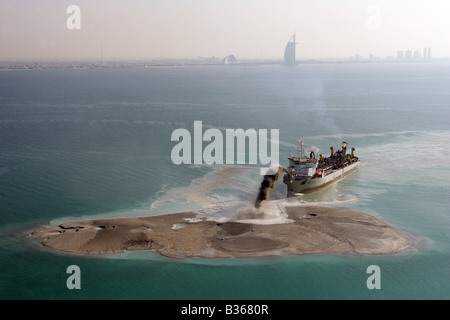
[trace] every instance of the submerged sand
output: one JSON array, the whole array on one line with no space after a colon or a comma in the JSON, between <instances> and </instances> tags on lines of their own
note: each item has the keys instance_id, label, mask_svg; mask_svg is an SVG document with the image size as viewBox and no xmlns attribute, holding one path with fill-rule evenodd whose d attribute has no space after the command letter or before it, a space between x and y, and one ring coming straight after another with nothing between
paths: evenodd
<instances>
[{"instance_id":1,"label":"submerged sand","mask_svg":"<svg viewBox=\"0 0 450 320\"><path fill-rule=\"evenodd\" d=\"M394 254L409 247L414 243L412 238L370 215L362 212L341 208L315 207L286 207L286 212L293 223L272 224L268 225L233 222L221 223L203 220L195 222L196 213L188 212L146 217L87 220L63 223L58 226L43 227L30 233L33 239L42 239L42 245L60 251L85 254L101 254L140 250L154 250L167 257L180 258L194 257L213 258L235 258L289 255L350 253L363 254Z\"/></svg>"}]
</instances>

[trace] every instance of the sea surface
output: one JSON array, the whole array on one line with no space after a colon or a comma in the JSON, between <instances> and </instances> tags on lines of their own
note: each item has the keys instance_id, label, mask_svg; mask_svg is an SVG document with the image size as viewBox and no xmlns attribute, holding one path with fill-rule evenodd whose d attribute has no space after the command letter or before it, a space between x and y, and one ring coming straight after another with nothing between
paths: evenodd
<instances>
[{"instance_id":1,"label":"sea surface","mask_svg":"<svg viewBox=\"0 0 450 320\"><path fill-rule=\"evenodd\" d=\"M112 69L32 70L0 72L0 299L395 299L450 299L450 63L419 63L351 64L302 64L295 67L273 66L215 66ZM218 165L173 163L170 152L177 143L170 139L175 129L183 128L194 134L194 121L202 121L203 129L215 128L224 133L226 129L279 129L280 163L287 166L289 154L296 154L298 140L303 137L306 147L328 156L332 145L337 151L345 140L362 162L358 171L322 191L287 199L285 185L280 181L270 199L275 203L344 207L368 213L416 237L415 248L391 256L317 255L274 257L251 259L170 259L153 252L133 252L113 255L85 256L53 252L26 237L36 227L80 219L145 216L193 210L224 219L235 210L254 202L262 177L259 173L260 164ZM81 289L69 290L66 285L69 265L78 265L81 271ZM369 289L367 268L372 265L380 266L381 289Z\"/></svg>"}]
</instances>

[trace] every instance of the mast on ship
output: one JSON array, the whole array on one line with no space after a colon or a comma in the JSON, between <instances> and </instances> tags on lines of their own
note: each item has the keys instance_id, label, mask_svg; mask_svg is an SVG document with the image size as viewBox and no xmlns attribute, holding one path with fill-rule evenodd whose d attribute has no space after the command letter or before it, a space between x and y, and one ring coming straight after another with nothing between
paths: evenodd
<instances>
[{"instance_id":1,"label":"mast on ship","mask_svg":"<svg viewBox=\"0 0 450 320\"><path fill-rule=\"evenodd\" d=\"M297 151L300 158L304 158L305 153L304 149L304 145L303 136L299 141L299 143Z\"/></svg>"}]
</instances>

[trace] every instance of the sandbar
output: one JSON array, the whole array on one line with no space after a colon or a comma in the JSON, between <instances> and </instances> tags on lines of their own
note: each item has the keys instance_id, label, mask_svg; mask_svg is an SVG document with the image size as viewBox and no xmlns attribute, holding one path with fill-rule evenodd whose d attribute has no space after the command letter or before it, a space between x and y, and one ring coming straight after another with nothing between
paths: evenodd
<instances>
[{"instance_id":1,"label":"sandbar","mask_svg":"<svg viewBox=\"0 0 450 320\"><path fill-rule=\"evenodd\" d=\"M39 239L43 246L57 251L84 254L106 254L140 250L154 250L167 257L183 259L195 257L204 258L242 258L314 254L345 254L382 255L398 253L412 246L415 242L411 235L385 223L369 214L344 208L306 207L286 207L286 211L292 222L276 224L258 224L235 222L219 222L207 220L194 220L198 213L186 212L143 217L84 220L63 223L57 226L44 226L34 230L30 234L31 239Z\"/></svg>"}]
</instances>

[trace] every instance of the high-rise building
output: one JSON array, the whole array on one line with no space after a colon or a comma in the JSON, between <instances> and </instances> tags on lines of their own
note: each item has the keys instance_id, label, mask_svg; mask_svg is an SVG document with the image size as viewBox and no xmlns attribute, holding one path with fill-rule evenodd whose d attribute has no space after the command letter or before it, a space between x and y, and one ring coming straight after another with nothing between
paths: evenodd
<instances>
[{"instance_id":1,"label":"high-rise building","mask_svg":"<svg viewBox=\"0 0 450 320\"><path fill-rule=\"evenodd\" d=\"M294 65L296 64L295 55L295 44L296 46L295 37L295 32L294 34L289 40L286 46L284 54L284 64L287 65Z\"/></svg>"},{"instance_id":2,"label":"high-rise building","mask_svg":"<svg viewBox=\"0 0 450 320\"><path fill-rule=\"evenodd\" d=\"M402 60L404 58L404 54L403 50L398 50L397 53L397 58L398 60Z\"/></svg>"},{"instance_id":3,"label":"high-rise building","mask_svg":"<svg viewBox=\"0 0 450 320\"><path fill-rule=\"evenodd\" d=\"M428 47L428 51L427 58L430 59L431 59L431 47Z\"/></svg>"},{"instance_id":4,"label":"high-rise building","mask_svg":"<svg viewBox=\"0 0 450 320\"><path fill-rule=\"evenodd\" d=\"M423 52L423 59L427 59L427 49L428 48L424 47Z\"/></svg>"},{"instance_id":5,"label":"high-rise building","mask_svg":"<svg viewBox=\"0 0 450 320\"><path fill-rule=\"evenodd\" d=\"M419 60L421 58L420 55L419 51L417 50L415 51L414 52L413 57L415 60Z\"/></svg>"},{"instance_id":6,"label":"high-rise building","mask_svg":"<svg viewBox=\"0 0 450 320\"><path fill-rule=\"evenodd\" d=\"M412 57L412 51L410 50L406 50L405 53L405 59L411 59Z\"/></svg>"}]
</instances>

